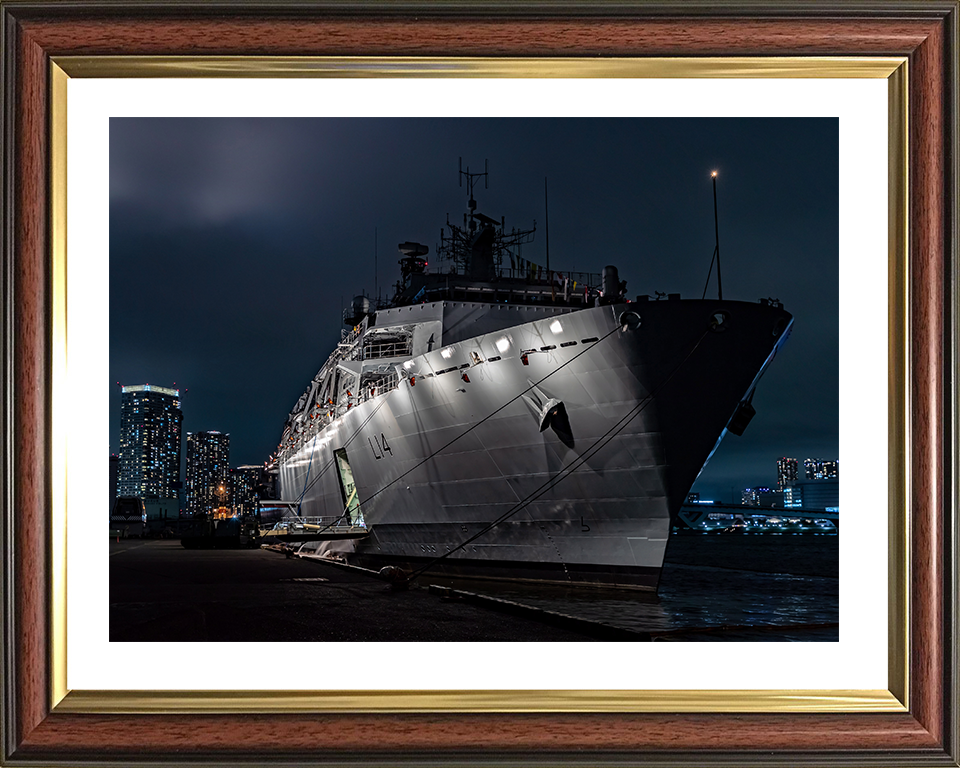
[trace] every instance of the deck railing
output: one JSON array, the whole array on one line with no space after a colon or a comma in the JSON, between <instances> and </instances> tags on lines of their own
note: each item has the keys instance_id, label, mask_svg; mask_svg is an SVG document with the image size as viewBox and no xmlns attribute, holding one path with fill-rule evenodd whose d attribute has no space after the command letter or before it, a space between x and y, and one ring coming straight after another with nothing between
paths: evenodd
<instances>
[{"instance_id":1,"label":"deck railing","mask_svg":"<svg viewBox=\"0 0 960 768\"><path fill-rule=\"evenodd\" d=\"M340 516L326 516L296 517L286 518L275 523L271 528L273 530L288 530L293 531L298 529L317 528L342 528L365 527L362 520L352 522L342 515Z\"/></svg>"},{"instance_id":2,"label":"deck railing","mask_svg":"<svg viewBox=\"0 0 960 768\"><path fill-rule=\"evenodd\" d=\"M398 357L406 357L411 355L412 351L412 340L405 341L376 343L365 343L363 346L363 359L365 360Z\"/></svg>"}]
</instances>

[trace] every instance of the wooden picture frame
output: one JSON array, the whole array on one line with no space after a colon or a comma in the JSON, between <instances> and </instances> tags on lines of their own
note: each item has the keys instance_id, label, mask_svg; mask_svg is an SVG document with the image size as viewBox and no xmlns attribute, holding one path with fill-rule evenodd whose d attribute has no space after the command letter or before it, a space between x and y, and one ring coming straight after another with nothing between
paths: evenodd
<instances>
[{"instance_id":1,"label":"wooden picture frame","mask_svg":"<svg viewBox=\"0 0 960 768\"><path fill-rule=\"evenodd\" d=\"M0 2L3 28L3 356L3 711L0 761L8 765L169 763L476 764L570 764L958 765L957 586L957 68L958 1L853 3L832 2L633 4L423 4L184 2ZM902 284L894 281L891 301L909 333L891 336L891 356L907 360L905 377L893 386L906 405L891 405L891 423L906 447L891 482L904 492L909 529L893 539L907 553L891 578L906 584L901 617L906 636L891 642L891 692L903 705L843 705L807 710L742 704L705 708L665 696L656 711L638 711L584 699L557 705L546 693L516 710L495 700L470 708L438 697L372 706L348 697L319 717L308 701L253 693L211 698L143 693L137 699L64 697L64 656L54 643L64 630L58 506L61 486L53 383L63 359L61 284L64 214L56 204L65 173L52 166L61 137L50 115L62 107L62 59L95 74L102 57L404 57L547 58L722 57L905 57L907 78L891 78L891 89L906 88L907 184L890 206L908 210L908 229L891 228L892 239L902 238L907 264Z\"/></svg>"}]
</instances>

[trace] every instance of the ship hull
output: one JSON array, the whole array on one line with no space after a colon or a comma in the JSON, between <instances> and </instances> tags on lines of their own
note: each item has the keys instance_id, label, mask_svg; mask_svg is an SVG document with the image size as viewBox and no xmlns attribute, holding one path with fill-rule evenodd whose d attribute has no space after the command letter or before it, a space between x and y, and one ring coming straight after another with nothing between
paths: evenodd
<instances>
[{"instance_id":1,"label":"ship hull","mask_svg":"<svg viewBox=\"0 0 960 768\"><path fill-rule=\"evenodd\" d=\"M342 470L345 461L357 489L350 523L364 522L370 535L355 542L323 542L318 549L340 551L351 562L374 568L389 564L448 575L656 589L673 518L741 401L750 392L793 321L781 308L737 302L666 301L597 307L553 316L546 307L543 318L468 338L404 361L399 386L356 405L315 434L306 429L292 440L279 467L282 498L301 501L301 516L332 518L351 508Z\"/></svg>"},{"instance_id":2,"label":"ship hull","mask_svg":"<svg viewBox=\"0 0 960 768\"><path fill-rule=\"evenodd\" d=\"M481 543L468 545L463 556L437 559L438 554L464 540L463 525L376 526L367 545L351 554L351 560L361 566L376 569L393 564L409 572L425 568L432 575L518 582L559 583L569 586L613 586L646 590L656 590L668 529L662 519L656 516L630 521L627 525L601 520L602 510L594 515L593 524L544 519L519 522L509 521L499 524L496 534L483 534Z\"/></svg>"}]
</instances>

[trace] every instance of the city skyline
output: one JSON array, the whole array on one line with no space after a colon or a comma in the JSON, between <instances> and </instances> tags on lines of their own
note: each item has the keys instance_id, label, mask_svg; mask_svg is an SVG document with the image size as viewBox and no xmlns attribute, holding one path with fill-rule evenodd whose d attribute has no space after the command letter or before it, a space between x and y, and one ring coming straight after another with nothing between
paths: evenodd
<instances>
[{"instance_id":1,"label":"city skyline","mask_svg":"<svg viewBox=\"0 0 960 768\"><path fill-rule=\"evenodd\" d=\"M198 495L196 491L191 492L189 480L191 459L190 445L205 440L207 435L225 439L225 452L217 455L224 468L211 483L204 483L204 490L201 495L209 501L213 499L213 486L225 484L229 493L231 506L238 509L243 508L245 513L253 511L248 506L253 498L254 488L260 481L260 473L265 465L238 465L231 468L229 460L229 445L230 435L214 430L187 434L188 451L184 454L184 462L188 465L183 474L183 485L186 497L184 514L196 514L196 502L190 500ZM837 479L839 475L839 459L807 458L803 460L804 473L802 478L799 473L800 460L790 457L781 457L775 461L778 492L791 485L812 481ZM772 488L762 483L754 483L749 485L729 488L731 499L723 499L735 504L737 498L746 499L750 492L766 491L771 492ZM124 392L152 391L179 396L178 391L147 384L123 387ZM123 485L118 474L115 496L132 495L138 494L118 492ZM699 492L693 492L690 497L699 497ZM111 458L119 459L119 455L111 454ZM173 482L180 480L178 473ZM257 476L253 480L254 470Z\"/></svg>"},{"instance_id":2,"label":"city skyline","mask_svg":"<svg viewBox=\"0 0 960 768\"><path fill-rule=\"evenodd\" d=\"M230 468L230 435L211 430L186 434L186 465L184 485L186 493L186 514L193 516L206 514L222 506L226 506L225 500L233 493L228 480Z\"/></svg>"},{"instance_id":3,"label":"city skyline","mask_svg":"<svg viewBox=\"0 0 960 768\"><path fill-rule=\"evenodd\" d=\"M771 456L838 456L838 132L836 119L807 120L419 120L238 120L112 119L111 124L111 380L124 383L149 381L181 388L185 430L230 432L237 465L262 464L277 443L287 414L340 336L339 308L358 293L390 295L396 275L396 242L428 242L432 256L441 224L462 214L467 196L457 184L457 158L475 171L490 161L489 189L476 189L480 210L519 228L538 228L524 256L542 265L549 231L551 269L598 272L608 263L618 265L630 297L664 291L700 298L714 244L713 203L709 173L717 168L724 295L748 301L775 295L796 318L793 335L766 373L753 401L758 413L742 437L727 436L694 488L708 494L777 479L767 462ZM145 300L133 302L121 287L141 286ZM544 208L545 176L549 181L549 209ZM111 446L119 438L111 417Z\"/></svg>"},{"instance_id":4,"label":"city skyline","mask_svg":"<svg viewBox=\"0 0 960 768\"><path fill-rule=\"evenodd\" d=\"M145 384L122 387L120 419L120 441L117 494L121 496L148 498L170 498L176 496L180 478L181 450L181 425L183 417L178 390Z\"/></svg>"}]
</instances>

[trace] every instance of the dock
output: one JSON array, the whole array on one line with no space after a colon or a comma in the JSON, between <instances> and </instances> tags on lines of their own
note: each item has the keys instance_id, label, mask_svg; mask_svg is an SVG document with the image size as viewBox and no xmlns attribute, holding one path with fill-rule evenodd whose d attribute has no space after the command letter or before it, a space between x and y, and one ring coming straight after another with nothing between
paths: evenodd
<instances>
[{"instance_id":1,"label":"dock","mask_svg":"<svg viewBox=\"0 0 960 768\"><path fill-rule=\"evenodd\" d=\"M312 554L299 554L285 541L255 549L185 549L174 540L129 539L110 542L110 641L473 641L617 641L640 642L717 641L836 641L839 631L837 597L838 537L819 534L674 535L664 568L664 587L658 596L597 591L585 602L547 587L532 594L504 583L451 580L425 574L406 589L375 572Z\"/></svg>"},{"instance_id":2,"label":"dock","mask_svg":"<svg viewBox=\"0 0 960 768\"><path fill-rule=\"evenodd\" d=\"M465 600L430 592L426 585L400 591L366 573L313 559L290 557L265 549L183 549L177 540L130 539L110 542L110 641L218 642L369 641L479 641L582 642L602 639L588 625L560 626L525 615L497 612Z\"/></svg>"}]
</instances>

